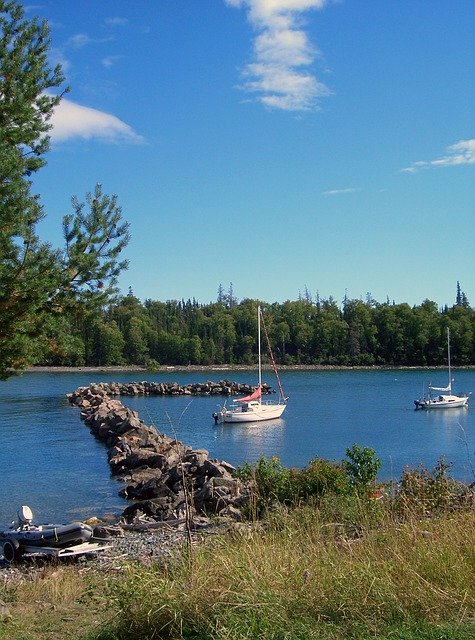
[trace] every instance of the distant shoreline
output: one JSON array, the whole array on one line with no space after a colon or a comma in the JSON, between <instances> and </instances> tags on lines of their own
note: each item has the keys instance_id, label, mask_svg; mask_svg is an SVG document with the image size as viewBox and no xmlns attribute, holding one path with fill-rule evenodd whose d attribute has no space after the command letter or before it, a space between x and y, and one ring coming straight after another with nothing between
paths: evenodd
<instances>
[{"instance_id":1,"label":"distant shoreline","mask_svg":"<svg viewBox=\"0 0 475 640\"><path fill-rule=\"evenodd\" d=\"M252 365L191 365L187 366L181 365L160 366L155 370L151 370L144 366L135 365L119 366L77 367L51 366L37 366L26 369L25 372L68 373L127 373L142 372L151 374L173 372L228 372L257 370L257 364ZM389 370L446 369L447 365L440 365L428 366L424 365L404 366L391 366L387 365L363 366L323 365L278 365L279 372L292 371L344 371L359 370L374 371ZM475 369L475 365L465 365L451 368L454 370ZM271 365L263 365L263 370L272 370Z\"/></svg>"}]
</instances>

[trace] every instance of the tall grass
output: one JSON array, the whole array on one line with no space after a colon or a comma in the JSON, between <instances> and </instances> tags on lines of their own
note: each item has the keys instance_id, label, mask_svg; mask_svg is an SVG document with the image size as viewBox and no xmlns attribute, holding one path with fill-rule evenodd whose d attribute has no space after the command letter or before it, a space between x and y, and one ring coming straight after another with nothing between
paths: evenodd
<instances>
[{"instance_id":1,"label":"tall grass","mask_svg":"<svg viewBox=\"0 0 475 640\"><path fill-rule=\"evenodd\" d=\"M102 640L149 640L154 639L193 640L409 640L474 640L475 632L475 503L471 489L449 478L448 467L442 459L432 472L425 469L406 470L397 486L375 489L374 478L376 468L373 451L355 446L348 451L351 465L314 460L301 472L285 469L277 459L261 460L255 468L247 467L243 470L255 487L248 514L255 519L230 528L227 532L206 537L198 546L186 545L173 561L146 567L129 563L119 575L84 574L76 567L65 567L42 574L34 581L0 589L0 599L10 603L13 614L10 624L0 624L0 638L11 640L43 640L62 637ZM107 616L108 620L98 631L86 632Z\"/></svg>"},{"instance_id":2,"label":"tall grass","mask_svg":"<svg viewBox=\"0 0 475 640\"><path fill-rule=\"evenodd\" d=\"M25 568L23 578L10 581L6 577L0 585L0 605L4 605L0 617L0 640L43 640L84 637L87 629L96 629L111 616L104 596L105 582L102 576L94 575L76 565L62 565L52 561L39 562L38 566L32 562L30 574Z\"/></svg>"},{"instance_id":3,"label":"tall grass","mask_svg":"<svg viewBox=\"0 0 475 640\"><path fill-rule=\"evenodd\" d=\"M403 638L470 638L475 630L475 512L471 511L446 515L426 521L414 520L398 523L389 512L380 513L378 526L366 529L361 537L349 537L339 523L327 523L318 509L305 507L293 510L284 517L276 517L265 527L244 527L242 532L220 536L195 550L188 560L167 568L131 568L126 579L115 586L112 596L120 613L115 624L102 632L99 638L194 638L204 640L285 639L398 637ZM369 515L361 512L361 528Z\"/></svg>"}]
</instances>

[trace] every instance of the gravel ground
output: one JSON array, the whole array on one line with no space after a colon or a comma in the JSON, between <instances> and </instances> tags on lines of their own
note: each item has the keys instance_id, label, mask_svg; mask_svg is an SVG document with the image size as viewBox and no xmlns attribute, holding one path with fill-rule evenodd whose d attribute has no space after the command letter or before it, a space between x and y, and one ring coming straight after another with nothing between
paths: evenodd
<instances>
[{"instance_id":1,"label":"gravel ground","mask_svg":"<svg viewBox=\"0 0 475 640\"><path fill-rule=\"evenodd\" d=\"M138 532L132 531L115 531L116 535L110 536L106 543L110 547L96 553L81 556L59 559L42 555L25 555L20 561L10 564L6 563L0 554L0 579L4 585L32 580L48 566L55 566L59 563L74 563L89 570L120 572L127 561L135 561L147 566L156 563L166 562L178 556L180 552L188 543L188 536L185 530L174 528L166 528ZM197 532L191 532L191 545L197 545L201 537L210 535L211 530Z\"/></svg>"}]
</instances>

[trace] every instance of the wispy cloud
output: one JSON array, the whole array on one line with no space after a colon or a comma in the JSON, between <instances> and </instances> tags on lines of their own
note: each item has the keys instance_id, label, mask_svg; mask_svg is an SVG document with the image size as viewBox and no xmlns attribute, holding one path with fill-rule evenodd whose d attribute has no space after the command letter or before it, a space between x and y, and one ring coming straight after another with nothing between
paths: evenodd
<instances>
[{"instance_id":1,"label":"wispy cloud","mask_svg":"<svg viewBox=\"0 0 475 640\"><path fill-rule=\"evenodd\" d=\"M257 100L268 107L289 111L306 111L316 109L319 99L332 93L325 84L319 81L309 69L319 54L319 50L310 42L306 33L301 27L304 12L314 9L322 9L329 0L224 0L231 7L246 7L248 14L248 19L257 33L253 46L253 61L246 66L243 71L244 84L242 88L257 95Z\"/></svg>"},{"instance_id":2,"label":"wispy cloud","mask_svg":"<svg viewBox=\"0 0 475 640\"><path fill-rule=\"evenodd\" d=\"M96 39L92 38L86 34L80 33L73 36L67 41L67 45L71 46L75 48L81 48L88 45L92 44L109 42L114 39L111 37Z\"/></svg>"},{"instance_id":3,"label":"wispy cloud","mask_svg":"<svg viewBox=\"0 0 475 640\"><path fill-rule=\"evenodd\" d=\"M144 139L139 135L128 125L115 116L92 108L83 106L63 98L60 104L55 110L51 120L53 127L51 131L51 137L53 141L60 142L73 139L82 139L86 140L97 139L108 142L143 143Z\"/></svg>"},{"instance_id":4,"label":"wispy cloud","mask_svg":"<svg viewBox=\"0 0 475 640\"><path fill-rule=\"evenodd\" d=\"M109 17L111 18L106 18L105 23L108 26L113 26L111 27L120 26L126 26L129 22L127 18L115 17Z\"/></svg>"},{"instance_id":5,"label":"wispy cloud","mask_svg":"<svg viewBox=\"0 0 475 640\"><path fill-rule=\"evenodd\" d=\"M338 189L328 190L323 192L323 195L328 196L333 196L337 195L353 193L361 191L361 188L344 188L342 189Z\"/></svg>"},{"instance_id":6,"label":"wispy cloud","mask_svg":"<svg viewBox=\"0 0 475 640\"><path fill-rule=\"evenodd\" d=\"M401 169L401 172L414 173L418 171L432 167L451 166L458 165L475 164L475 139L471 139L467 140L462 140L448 147L446 156L430 161L418 161L405 168Z\"/></svg>"},{"instance_id":7,"label":"wispy cloud","mask_svg":"<svg viewBox=\"0 0 475 640\"><path fill-rule=\"evenodd\" d=\"M50 62L53 67L60 64L64 73L66 73L70 70L71 64L69 60L65 55L64 51L55 47L50 49L49 58Z\"/></svg>"},{"instance_id":8,"label":"wispy cloud","mask_svg":"<svg viewBox=\"0 0 475 640\"><path fill-rule=\"evenodd\" d=\"M110 68L119 60L123 59L125 57L122 55L112 55L102 58L101 62L102 66L106 68Z\"/></svg>"}]
</instances>

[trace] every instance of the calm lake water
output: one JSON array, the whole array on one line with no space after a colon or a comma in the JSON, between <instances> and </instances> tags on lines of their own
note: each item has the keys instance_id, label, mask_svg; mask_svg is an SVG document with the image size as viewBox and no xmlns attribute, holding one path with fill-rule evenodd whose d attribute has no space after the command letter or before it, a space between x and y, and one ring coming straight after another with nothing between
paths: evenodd
<instances>
[{"instance_id":1,"label":"calm lake water","mask_svg":"<svg viewBox=\"0 0 475 640\"><path fill-rule=\"evenodd\" d=\"M344 460L346 448L355 443L374 448L382 463L379 480L399 479L405 466L416 467L421 463L431 470L442 455L453 465L451 474L458 479L471 482L475 479L475 393L471 408L434 411L414 411L413 400L421 395L426 382L446 385L446 371L408 370L282 372L281 379L289 404L281 420L254 424L215 426L212 415L220 401L217 397L159 397L121 398L123 403L137 411L143 421L195 448L206 448L212 457L238 466L246 461L255 462L262 456L278 456L285 466L304 467L313 457ZM167 372L158 374L138 373L31 373L0 383L0 425L2 438L0 450L0 526L8 525L15 518L17 509L25 503L32 508L36 522L63 522L122 511L127 503L117 495L122 484L110 475L105 447L93 437L80 418L78 409L69 405L65 394L94 382L151 380L184 384L225 379L255 384L256 373L252 371ZM456 392L475 391L475 370L454 371ZM273 374L265 372L264 381L274 386Z\"/></svg>"}]
</instances>

